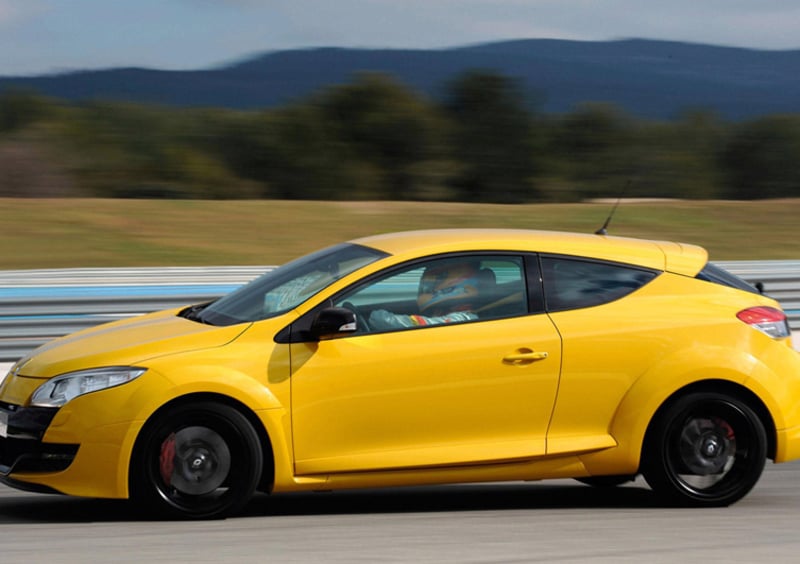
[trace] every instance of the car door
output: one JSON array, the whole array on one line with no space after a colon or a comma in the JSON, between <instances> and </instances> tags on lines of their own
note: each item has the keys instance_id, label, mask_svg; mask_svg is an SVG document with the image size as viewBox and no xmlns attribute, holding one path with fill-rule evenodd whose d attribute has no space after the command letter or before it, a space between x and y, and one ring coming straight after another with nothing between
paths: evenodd
<instances>
[{"instance_id":1,"label":"car door","mask_svg":"<svg viewBox=\"0 0 800 564\"><path fill-rule=\"evenodd\" d=\"M473 278L478 293L463 292L471 311L462 304L450 320L430 309L420 312L420 295L431 288L432 273L453 257L439 257L392 270L357 287L334 299L334 305L356 308L362 326L358 334L328 340L291 343L292 424L296 471L298 475L493 462L533 457L545 453L545 439L558 384L561 351L560 337L546 314L534 312L540 300L530 298L525 277L538 276L536 261L508 255L469 255L479 273ZM440 303L456 290L434 289Z\"/></svg>"}]
</instances>

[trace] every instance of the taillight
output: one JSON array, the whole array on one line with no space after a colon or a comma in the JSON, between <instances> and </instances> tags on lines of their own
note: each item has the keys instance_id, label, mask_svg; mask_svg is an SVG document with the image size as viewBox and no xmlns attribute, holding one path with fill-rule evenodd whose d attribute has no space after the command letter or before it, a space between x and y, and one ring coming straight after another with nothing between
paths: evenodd
<instances>
[{"instance_id":1,"label":"taillight","mask_svg":"<svg viewBox=\"0 0 800 564\"><path fill-rule=\"evenodd\" d=\"M773 338L783 338L791 336L791 332L786 315L779 309L767 306L759 306L746 309L737 313L737 318L756 329Z\"/></svg>"}]
</instances>

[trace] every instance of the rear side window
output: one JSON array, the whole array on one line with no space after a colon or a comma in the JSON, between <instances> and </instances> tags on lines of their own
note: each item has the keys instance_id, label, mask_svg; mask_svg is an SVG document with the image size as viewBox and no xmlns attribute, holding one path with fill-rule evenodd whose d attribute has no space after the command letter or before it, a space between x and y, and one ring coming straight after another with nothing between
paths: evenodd
<instances>
[{"instance_id":1,"label":"rear side window","mask_svg":"<svg viewBox=\"0 0 800 564\"><path fill-rule=\"evenodd\" d=\"M632 292L646 284L656 277L658 272L646 269L612 263L560 257L543 256L541 260L542 264L542 275L547 311L556 311L589 307L611 302Z\"/></svg>"},{"instance_id":2,"label":"rear side window","mask_svg":"<svg viewBox=\"0 0 800 564\"><path fill-rule=\"evenodd\" d=\"M744 280L720 267L709 262L696 276L697 279L714 283L745 291L752 293L759 294L759 290L755 287L751 285Z\"/></svg>"}]
</instances>

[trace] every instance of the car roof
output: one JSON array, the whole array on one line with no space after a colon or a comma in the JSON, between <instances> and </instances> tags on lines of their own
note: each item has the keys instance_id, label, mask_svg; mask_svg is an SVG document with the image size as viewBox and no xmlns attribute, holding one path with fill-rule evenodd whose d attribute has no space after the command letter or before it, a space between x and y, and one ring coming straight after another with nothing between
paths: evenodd
<instances>
[{"instance_id":1,"label":"car roof","mask_svg":"<svg viewBox=\"0 0 800 564\"><path fill-rule=\"evenodd\" d=\"M551 231L511 229L436 229L382 234L357 239L351 242L374 248L398 257L409 258L451 252L476 251L522 251L568 255L625 263L692 276L696 275L705 265L708 259L707 250L695 245L610 236Z\"/></svg>"}]
</instances>

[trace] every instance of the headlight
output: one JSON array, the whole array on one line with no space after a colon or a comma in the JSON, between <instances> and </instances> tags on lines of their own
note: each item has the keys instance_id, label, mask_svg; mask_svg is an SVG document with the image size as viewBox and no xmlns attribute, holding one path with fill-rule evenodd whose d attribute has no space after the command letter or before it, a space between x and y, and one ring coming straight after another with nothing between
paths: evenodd
<instances>
[{"instance_id":1,"label":"headlight","mask_svg":"<svg viewBox=\"0 0 800 564\"><path fill-rule=\"evenodd\" d=\"M74 398L85 394L117 386L132 381L144 373L146 369L136 367L117 366L85 370L65 374L52 378L38 388L32 396L31 405L39 407L58 407L62 406Z\"/></svg>"}]
</instances>

